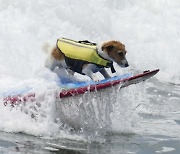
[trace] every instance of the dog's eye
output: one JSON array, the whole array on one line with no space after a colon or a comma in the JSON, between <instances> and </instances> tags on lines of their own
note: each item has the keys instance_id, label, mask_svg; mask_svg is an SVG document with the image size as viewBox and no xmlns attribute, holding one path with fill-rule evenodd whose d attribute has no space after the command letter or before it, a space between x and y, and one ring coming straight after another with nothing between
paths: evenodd
<instances>
[{"instance_id":1,"label":"dog's eye","mask_svg":"<svg viewBox=\"0 0 180 154\"><path fill-rule=\"evenodd\" d=\"M124 56L122 52L117 53L122 57L123 56Z\"/></svg>"}]
</instances>

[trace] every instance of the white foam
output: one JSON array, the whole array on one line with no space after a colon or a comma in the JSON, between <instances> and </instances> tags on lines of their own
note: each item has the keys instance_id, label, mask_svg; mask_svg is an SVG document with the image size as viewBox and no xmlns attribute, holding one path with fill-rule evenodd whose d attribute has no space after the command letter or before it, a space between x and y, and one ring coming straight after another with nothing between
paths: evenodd
<instances>
[{"instance_id":1,"label":"white foam","mask_svg":"<svg viewBox=\"0 0 180 154\"><path fill-rule=\"evenodd\" d=\"M169 147L162 147L162 150L160 151L156 151L156 153L165 153L170 152L176 150L175 148Z\"/></svg>"}]
</instances>

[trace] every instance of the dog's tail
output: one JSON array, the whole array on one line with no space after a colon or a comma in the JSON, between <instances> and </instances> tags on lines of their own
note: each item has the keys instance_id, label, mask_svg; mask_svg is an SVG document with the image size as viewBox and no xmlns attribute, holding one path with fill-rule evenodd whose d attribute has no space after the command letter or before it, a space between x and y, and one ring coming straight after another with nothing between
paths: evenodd
<instances>
[{"instance_id":1,"label":"dog's tail","mask_svg":"<svg viewBox=\"0 0 180 154\"><path fill-rule=\"evenodd\" d=\"M53 47L51 46L49 42L47 42L42 45L42 50L46 53L50 53L50 51L51 51Z\"/></svg>"}]
</instances>

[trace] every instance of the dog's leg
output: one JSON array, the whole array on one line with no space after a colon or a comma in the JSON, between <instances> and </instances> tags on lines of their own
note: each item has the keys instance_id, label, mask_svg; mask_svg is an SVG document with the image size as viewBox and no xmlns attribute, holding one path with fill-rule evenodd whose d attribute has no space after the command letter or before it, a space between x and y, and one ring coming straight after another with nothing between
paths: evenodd
<instances>
[{"instance_id":1,"label":"dog's leg","mask_svg":"<svg viewBox=\"0 0 180 154\"><path fill-rule=\"evenodd\" d=\"M93 72L94 68L95 70L96 68L97 67L92 64L88 64L84 66L82 72L83 73L88 76L94 81L99 81L99 80L95 74Z\"/></svg>"},{"instance_id":2,"label":"dog's leg","mask_svg":"<svg viewBox=\"0 0 180 154\"><path fill-rule=\"evenodd\" d=\"M108 78L110 78L111 77L105 69L106 68L104 68L99 71L102 75L103 75L105 79Z\"/></svg>"},{"instance_id":3,"label":"dog's leg","mask_svg":"<svg viewBox=\"0 0 180 154\"><path fill-rule=\"evenodd\" d=\"M83 72L85 75L89 76L92 80L96 82L99 81L99 80L95 74L90 70L84 69Z\"/></svg>"},{"instance_id":4,"label":"dog's leg","mask_svg":"<svg viewBox=\"0 0 180 154\"><path fill-rule=\"evenodd\" d=\"M67 69L68 74L72 76L74 76L74 74L75 72L70 69Z\"/></svg>"}]
</instances>

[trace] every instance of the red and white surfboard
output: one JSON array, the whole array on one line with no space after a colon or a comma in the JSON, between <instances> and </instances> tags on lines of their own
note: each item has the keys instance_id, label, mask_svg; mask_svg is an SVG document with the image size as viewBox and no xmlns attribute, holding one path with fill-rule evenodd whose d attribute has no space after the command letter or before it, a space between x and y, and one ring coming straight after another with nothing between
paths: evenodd
<instances>
[{"instance_id":1,"label":"red and white surfboard","mask_svg":"<svg viewBox=\"0 0 180 154\"><path fill-rule=\"evenodd\" d=\"M121 89L128 86L134 84L144 81L150 78L160 71L157 69L155 70L149 71L145 71L142 73L135 75L123 78L113 78L110 80L104 80L102 83L101 81L96 83L96 82L91 83L84 86L80 86L76 88L65 89L65 90L60 91L57 97L63 99L68 98L66 97L71 97L83 94L87 92L97 92L101 90L106 88L110 88L119 84ZM9 104L14 105L18 104L22 102L30 101L34 101L36 96L36 94L35 93L31 93L23 96L19 95L13 96L9 96L3 99L5 105Z\"/></svg>"}]
</instances>

